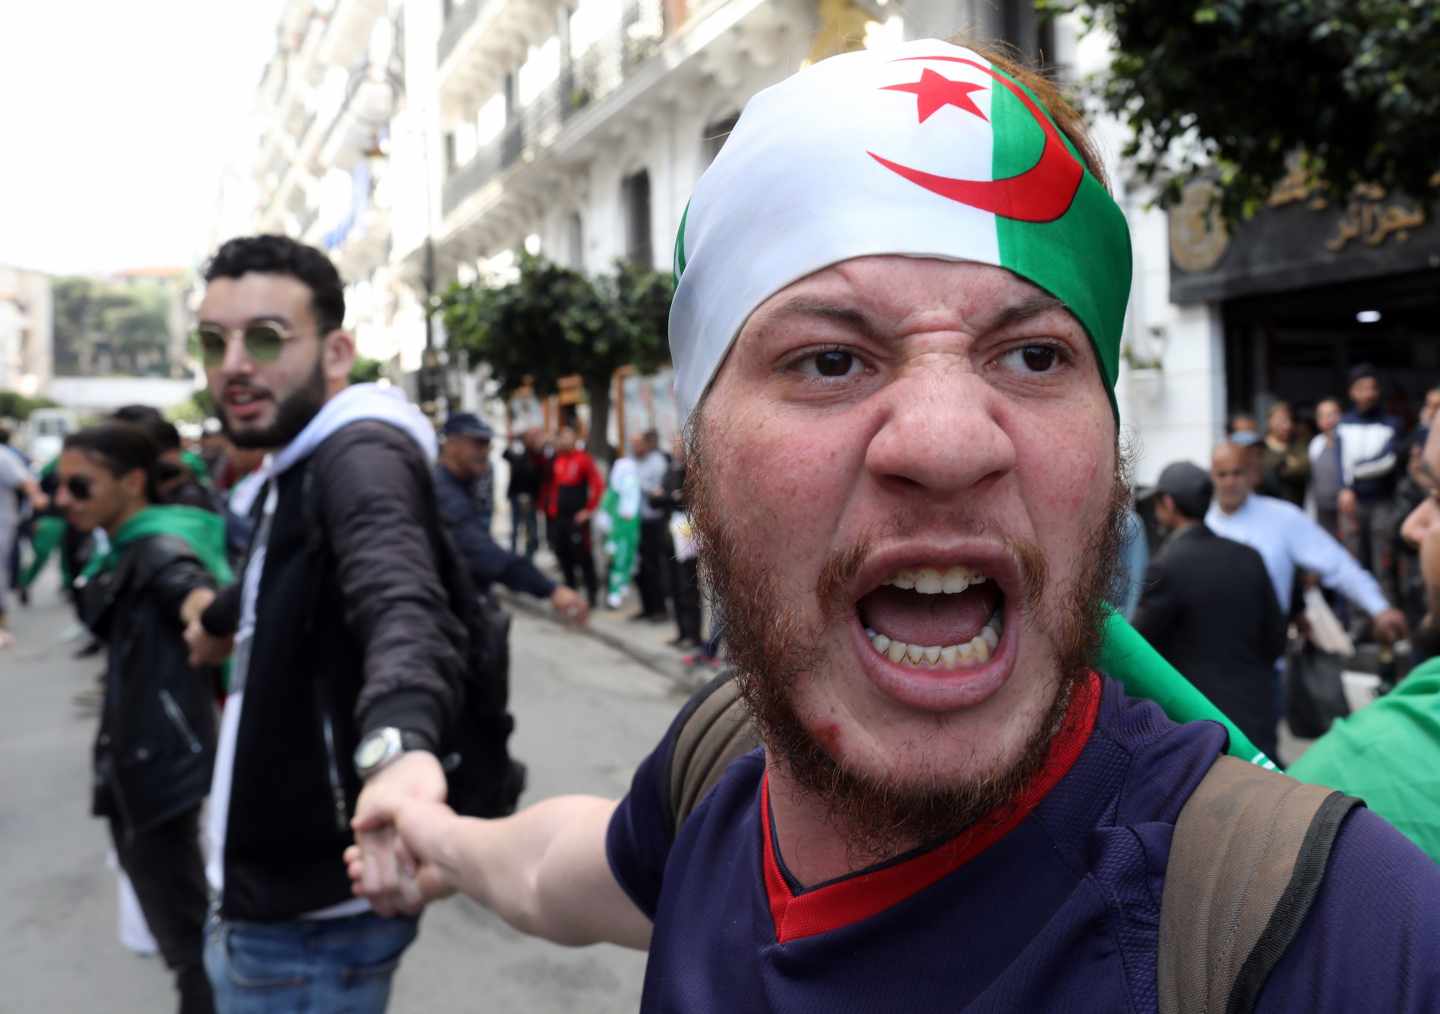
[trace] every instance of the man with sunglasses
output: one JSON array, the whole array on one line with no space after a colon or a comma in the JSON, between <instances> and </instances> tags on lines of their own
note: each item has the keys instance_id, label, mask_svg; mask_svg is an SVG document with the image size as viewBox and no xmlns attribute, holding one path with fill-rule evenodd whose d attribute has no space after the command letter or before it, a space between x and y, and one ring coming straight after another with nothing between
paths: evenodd
<instances>
[{"instance_id":1,"label":"man with sunglasses","mask_svg":"<svg viewBox=\"0 0 1440 1014\"><path fill-rule=\"evenodd\" d=\"M217 733L210 673L189 665L183 634L185 623L209 601L217 584L232 578L224 557L223 526L215 515L185 507L157 507L154 472L157 450L142 428L112 421L68 436L58 463L56 503L76 532L104 531L109 541L91 557L77 584L82 619L107 648L100 721L94 748L94 815L108 818L115 850L179 992L181 1014L205 1014L215 1009L202 957L207 893L199 841L199 810L209 787Z\"/></svg>"},{"instance_id":2,"label":"man with sunglasses","mask_svg":"<svg viewBox=\"0 0 1440 1014\"><path fill-rule=\"evenodd\" d=\"M356 343L342 327L345 308L341 279L325 254L282 236L253 236L224 243L207 267L195 338L226 433L236 446L272 448L266 488L257 496L257 529L238 585L221 595L187 633L196 659L220 657L233 635L234 655L211 796L218 847L207 866L220 908L208 936L206 960L220 1010L384 1010L394 969L418 931L415 919L383 919L351 895L340 852L352 841L350 818L389 798L444 799L447 782L433 751L455 712L468 646L467 632L452 612L438 566L446 542L435 517L430 471L437 445L432 425L396 391L347 383ZM360 836L373 863L393 869L398 860L393 832Z\"/></svg>"},{"instance_id":3,"label":"man with sunglasses","mask_svg":"<svg viewBox=\"0 0 1440 1014\"><path fill-rule=\"evenodd\" d=\"M196 473L186 456L178 429L153 407L145 405L128 405L114 411L114 418L140 426L155 443L159 452L155 471L156 487L162 503L190 506L219 513L219 504L211 491Z\"/></svg>"}]
</instances>

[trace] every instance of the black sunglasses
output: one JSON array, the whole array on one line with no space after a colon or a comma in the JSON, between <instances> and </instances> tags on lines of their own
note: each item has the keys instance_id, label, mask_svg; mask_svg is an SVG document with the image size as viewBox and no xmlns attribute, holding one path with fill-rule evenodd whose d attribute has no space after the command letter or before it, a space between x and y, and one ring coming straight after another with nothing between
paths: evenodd
<instances>
[{"instance_id":1,"label":"black sunglasses","mask_svg":"<svg viewBox=\"0 0 1440 1014\"><path fill-rule=\"evenodd\" d=\"M93 492L92 480L83 476L71 476L63 481L63 486L73 500L80 501L89 500Z\"/></svg>"},{"instance_id":2,"label":"black sunglasses","mask_svg":"<svg viewBox=\"0 0 1440 1014\"><path fill-rule=\"evenodd\" d=\"M270 363L278 359L286 342L292 338L274 324L266 322L256 322L244 327L242 334L246 354L256 363ZM228 331L213 325L200 325L192 334L194 349L205 368L216 368L223 364L227 347Z\"/></svg>"}]
</instances>

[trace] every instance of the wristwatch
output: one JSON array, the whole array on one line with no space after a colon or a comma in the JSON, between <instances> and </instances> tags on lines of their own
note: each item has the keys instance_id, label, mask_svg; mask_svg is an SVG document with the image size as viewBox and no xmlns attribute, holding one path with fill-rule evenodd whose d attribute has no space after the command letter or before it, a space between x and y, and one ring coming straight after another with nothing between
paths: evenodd
<instances>
[{"instance_id":1,"label":"wristwatch","mask_svg":"<svg viewBox=\"0 0 1440 1014\"><path fill-rule=\"evenodd\" d=\"M365 735L355 750L353 758L356 771L362 780L367 779L393 762L409 750L428 749L428 744L422 736L409 730L404 730L394 727L381 727Z\"/></svg>"}]
</instances>

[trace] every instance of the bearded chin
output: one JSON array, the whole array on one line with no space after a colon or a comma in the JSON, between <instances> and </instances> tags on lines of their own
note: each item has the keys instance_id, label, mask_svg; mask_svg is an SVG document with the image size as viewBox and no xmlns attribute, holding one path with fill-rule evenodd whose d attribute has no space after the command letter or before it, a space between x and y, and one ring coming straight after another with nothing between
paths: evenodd
<instances>
[{"instance_id":1,"label":"bearded chin","mask_svg":"<svg viewBox=\"0 0 1440 1014\"><path fill-rule=\"evenodd\" d=\"M231 441L238 447L268 449L283 447L295 438L323 407L326 397L326 380L323 364L318 358L314 369L302 385L278 403L275 419L269 427L260 430L238 431L231 429L226 412L220 412L222 427Z\"/></svg>"},{"instance_id":2,"label":"bearded chin","mask_svg":"<svg viewBox=\"0 0 1440 1014\"><path fill-rule=\"evenodd\" d=\"M832 756L804 724L795 706L796 687L826 665L820 638L826 626L853 603L835 601L827 590L840 584L834 572L856 566L865 556L861 546L823 566L818 591L822 615L818 623L808 623L779 584L778 576L728 520L708 468L700 418L695 418L687 452L686 497L698 541L706 587L723 620L727 657L735 669L737 684L765 744L767 756L799 789L824 805L829 824L846 843L850 860L858 865L879 861L953 837L1015 798L1044 765L1052 740L1061 728L1076 684L1087 675L1099 646L1107 592L1112 586L1130 498L1123 457L1119 455L1106 520L1090 537L1078 575L1069 587L1047 597L1046 561L1038 546L1011 544L1022 568L1028 610L1049 629L1055 648L1049 700L1016 757L998 759L993 769L959 779L932 775L910 780L855 769Z\"/></svg>"}]
</instances>

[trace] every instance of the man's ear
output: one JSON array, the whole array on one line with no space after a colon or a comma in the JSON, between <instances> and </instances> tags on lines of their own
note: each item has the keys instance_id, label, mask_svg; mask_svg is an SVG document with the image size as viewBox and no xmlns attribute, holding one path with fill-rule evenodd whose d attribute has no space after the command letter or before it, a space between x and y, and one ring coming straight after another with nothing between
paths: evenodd
<instances>
[{"instance_id":1,"label":"man's ear","mask_svg":"<svg viewBox=\"0 0 1440 1014\"><path fill-rule=\"evenodd\" d=\"M147 474L144 470L137 468L131 470L121 477L120 483L125 492L132 500L147 499Z\"/></svg>"},{"instance_id":2,"label":"man's ear","mask_svg":"<svg viewBox=\"0 0 1440 1014\"><path fill-rule=\"evenodd\" d=\"M356 347L354 338L348 331L336 330L326 336L322 345L323 372L331 389L342 388L347 385L349 374L356 357Z\"/></svg>"}]
</instances>

